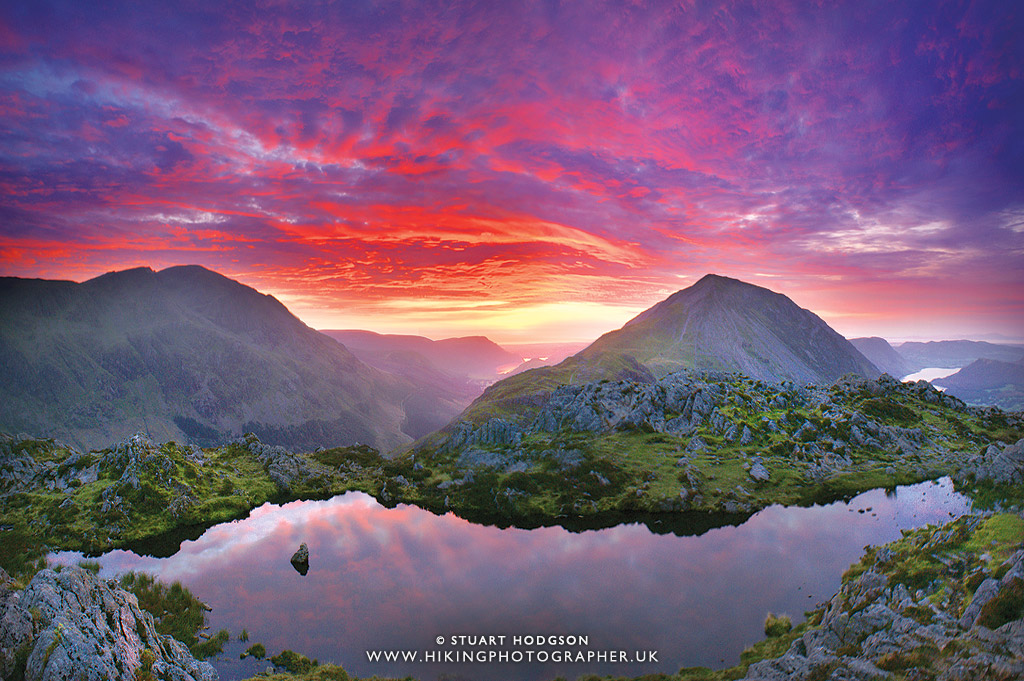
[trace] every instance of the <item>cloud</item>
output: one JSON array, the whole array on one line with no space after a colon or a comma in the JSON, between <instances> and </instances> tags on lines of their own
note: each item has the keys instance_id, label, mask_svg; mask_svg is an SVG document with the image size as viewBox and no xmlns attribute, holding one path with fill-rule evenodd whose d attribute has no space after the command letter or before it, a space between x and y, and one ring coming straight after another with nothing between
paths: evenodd
<instances>
[{"instance_id":1,"label":"cloud","mask_svg":"<svg viewBox=\"0 0 1024 681\"><path fill-rule=\"evenodd\" d=\"M861 311L869 281L899 281L902 300L887 301L876 320L970 280L975 302L956 316L934 312L949 325L1007 332L1024 317L1000 292L1024 287L1020 232L1006 216L1021 211L1024 157L1018 121L1024 119L1024 57L1015 44L1024 20L1015 5L993 1L883 7L808 7L801 3L600 3L586 7L538 2L450 6L438 3L112 3L99 8L55 1L0 9L0 191L0 264L5 274L83 278L150 258L154 267L196 261L295 300L316 301L299 314L333 320L349 307L392 316L404 300L499 299L518 305L602 303L640 309L709 270L746 278L770 273L791 292L810 291L823 276L845 283L814 301L840 316ZM464 327L496 323L469 308Z\"/></svg>"}]
</instances>

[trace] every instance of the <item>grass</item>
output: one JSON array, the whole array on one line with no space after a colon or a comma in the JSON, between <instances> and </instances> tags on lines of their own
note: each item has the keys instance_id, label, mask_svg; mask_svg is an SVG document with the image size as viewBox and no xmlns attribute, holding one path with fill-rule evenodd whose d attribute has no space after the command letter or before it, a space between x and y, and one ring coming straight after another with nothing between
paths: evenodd
<instances>
[{"instance_id":1,"label":"grass","mask_svg":"<svg viewBox=\"0 0 1024 681\"><path fill-rule=\"evenodd\" d=\"M245 652L240 655L240 659L243 659L247 657L252 657L258 660L264 659L266 656L266 651L265 646L261 643L256 643L248 648Z\"/></svg>"},{"instance_id":2,"label":"grass","mask_svg":"<svg viewBox=\"0 0 1024 681\"><path fill-rule=\"evenodd\" d=\"M206 659L223 652L223 645L230 640L230 634L226 629L222 629L206 640L193 645L190 649L191 653L198 659Z\"/></svg>"},{"instance_id":3,"label":"grass","mask_svg":"<svg viewBox=\"0 0 1024 681\"><path fill-rule=\"evenodd\" d=\"M994 630L1007 623L1024 617L1024 580L1018 578L1010 581L1008 585L1004 586L999 593L985 604L982 608L978 622L981 625Z\"/></svg>"},{"instance_id":4,"label":"grass","mask_svg":"<svg viewBox=\"0 0 1024 681\"><path fill-rule=\"evenodd\" d=\"M767 637L777 637L786 634L792 630L792 624L789 616L779 616L769 613L764 624L764 632Z\"/></svg>"},{"instance_id":5,"label":"grass","mask_svg":"<svg viewBox=\"0 0 1024 681\"><path fill-rule=\"evenodd\" d=\"M158 581L150 575L144 573L128 572L120 577L120 586L136 595L140 607L152 614L154 618L154 624L158 633L170 635L191 648L199 643L199 632L205 627L207 607L178 581L168 585Z\"/></svg>"},{"instance_id":6,"label":"grass","mask_svg":"<svg viewBox=\"0 0 1024 681\"><path fill-rule=\"evenodd\" d=\"M279 654L270 658L270 662L276 667L285 669L293 674L306 674L312 671L318 664L317 660L312 660L298 653L286 649Z\"/></svg>"}]
</instances>

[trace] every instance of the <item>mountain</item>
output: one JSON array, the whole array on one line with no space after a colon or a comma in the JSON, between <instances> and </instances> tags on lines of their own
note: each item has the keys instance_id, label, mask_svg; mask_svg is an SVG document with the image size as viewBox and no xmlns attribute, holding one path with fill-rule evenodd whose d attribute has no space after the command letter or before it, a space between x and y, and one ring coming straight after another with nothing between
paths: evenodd
<instances>
[{"instance_id":1,"label":"mountain","mask_svg":"<svg viewBox=\"0 0 1024 681\"><path fill-rule=\"evenodd\" d=\"M501 370L511 370L523 361L522 357L506 350L486 337L479 336L452 338L435 341L425 337L412 335L387 335L361 330L324 330L323 333L339 341L363 361L373 366L386 362L395 365L388 357L397 353L416 353L440 371L450 375L492 381L501 375Z\"/></svg>"},{"instance_id":2,"label":"mountain","mask_svg":"<svg viewBox=\"0 0 1024 681\"><path fill-rule=\"evenodd\" d=\"M997 344L981 341L959 340L948 340L944 341L918 342L906 342L896 346L897 352L912 366L914 371L928 367L947 368L958 368L963 367L980 358L999 360L1005 362L1013 362L1024 356L1024 347L1011 345Z\"/></svg>"},{"instance_id":3,"label":"mountain","mask_svg":"<svg viewBox=\"0 0 1024 681\"><path fill-rule=\"evenodd\" d=\"M1024 358L1011 362L983 358L976 360L953 375L931 381L934 385L939 386L970 404L997 406L1006 410L1019 411L1024 410Z\"/></svg>"},{"instance_id":4,"label":"mountain","mask_svg":"<svg viewBox=\"0 0 1024 681\"><path fill-rule=\"evenodd\" d=\"M620 329L604 335L579 354L586 357L609 353L628 354L640 361L656 375L664 375L682 368L721 370L742 373L753 378L773 381L790 380L800 383L830 383L850 372L874 378L879 372L860 352L816 315L799 307L785 296L757 286L726 277L709 274L692 286L676 293L636 317Z\"/></svg>"},{"instance_id":5,"label":"mountain","mask_svg":"<svg viewBox=\"0 0 1024 681\"><path fill-rule=\"evenodd\" d=\"M603 380L624 380L648 382L683 368L735 372L766 381L790 380L800 384L830 384L847 373L876 378L880 372L857 349L814 314L803 309L781 294L730 278L709 274L692 286L678 292L632 319L622 328L604 335L586 348L555 366L539 368L509 377L488 388L461 417L476 423L494 416L528 411L542 403L556 386Z\"/></svg>"},{"instance_id":6,"label":"mountain","mask_svg":"<svg viewBox=\"0 0 1024 681\"><path fill-rule=\"evenodd\" d=\"M265 442L300 448L367 442L387 452L409 441L403 402L412 390L407 382L367 366L337 342L304 325L277 300L200 266L181 266L155 272L147 267L115 272L81 283L0 277L0 429L57 437L81 447L104 446L141 430L155 439L213 444L252 430Z\"/></svg>"},{"instance_id":7,"label":"mountain","mask_svg":"<svg viewBox=\"0 0 1024 681\"><path fill-rule=\"evenodd\" d=\"M900 378L915 372L919 367L912 365L895 349L884 339L879 337L851 338L850 343L880 370L896 378Z\"/></svg>"},{"instance_id":8,"label":"mountain","mask_svg":"<svg viewBox=\"0 0 1024 681\"><path fill-rule=\"evenodd\" d=\"M454 338L435 341L425 337L409 335L387 335L361 330L324 330L323 333L339 341L360 360L371 366L404 379L413 387L403 402L407 417L402 430L416 439L442 427L466 408L483 390L501 376L500 371L520 364L523 358L506 350L483 336Z\"/></svg>"}]
</instances>

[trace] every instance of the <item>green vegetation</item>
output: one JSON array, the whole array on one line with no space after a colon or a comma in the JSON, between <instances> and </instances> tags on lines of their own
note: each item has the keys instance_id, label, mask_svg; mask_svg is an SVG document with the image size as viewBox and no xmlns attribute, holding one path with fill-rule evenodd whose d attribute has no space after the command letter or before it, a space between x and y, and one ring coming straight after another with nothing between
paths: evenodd
<instances>
[{"instance_id":1,"label":"green vegetation","mask_svg":"<svg viewBox=\"0 0 1024 681\"><path fill-rule=\"evenodd\" d=\"M263 644L257 643L248 648L244 653L240 655L240 660L250 656L258 660L264 659L266 656L266 650Z\"/></svg>"},{"instance_id":2,"label":"green vegetation","mask_svg":"<svg viewBox=\"0 0 1024 681\"><path fill-rule=\"evenodd\" d=\"M764 624L764 632L767 637L777 637L789 633L792 629L792 624L789 616L779 616L769 613Z\"/></svg>"},{"instance_id":3,"label":"green vegetation","mask_svg":"<svg viewBox=\"0 0 1024 681\"><path fill-rule=\"evenodd\" d=\"M1008 622L1024 617L1024 579L1014 579L1002 591L983 606L980 615L979 624L991 629L995 629Z\"/></svg>"},{"instance_id":4,"label":"green vegetation","mask_svg":"<svg viewBox=\"0 0 1024 681\"><path fill-rule=\"evenodd\" d=\"M209 608L177 581L169 586L144 573L126 572L120 579L120 586L136 595L140 607L153 615L155 627L158 633L170 635L191 648L199 644L199 634L205 626L205 613Z\"/></svg>"},{"instance_id":5,"label":"green vegetation","mask_svg":"<svg viewBox=\"0 0 1024 681\"><path fill-rule=\"evenodd\" d=\"M286 649L279 654L270 658L271 663L276 667L282 668L294 674L305 674L311 671L318 666L317 660L312 660L298 653Z\"/></svg>"},{"instance_id":6,"label":"green vegetation","mask_svg":"<svg viewBox=\"0 0 1024 681\"><path fill-rule=\"evenodd\" d=\"M342 667L330 664L316 666L303 673L280 673L261 675L248 681L350 681L351 678ZM365 681L391 681L374 677ZM403 681L415 681L410 677L406 677Z\"/></svg>"},{"instance_id":7,"label":"green vegetation","mask_svg":"<svg viewBox=\"0 0 1024 681\"><path fill-rule=\"evenodd\" d=\"M516 377L518 388L505 381L493 387L466 415L473 428L483 428L488 418L500 417L524 430L514 445L478 443L453 447L445 443L456 431L428 438L415 453L404 457L406 469L415 461L426 470L412 485L388 486L390 500L411 503L440 512L451 511L471 519L530 527L543 524L570 524L583 517L597 525L618 523L623 517L678 512L745 515L772 504L803 505L851 497L868 489L893 487L956 474L963 462L993 442L1014 442L1024 435L1024 426L1017 416L967 409L960 402L931 389L910 384L861 381L841 382L827 390L772 386L736 375L707 379L705 396L714 401L712 412L684 435L654 429L647 421L620 429L577 432L567 428L548 431L530 425L554 388L546 382L555 374L527 372ZM642 393L658 395L659 385L603 381L578 390L615 389L620 394L611 398L624 408ZM992 507L1004 499L1019 499L1019 491L981 483L965 487L965 493L987 497ZM754 479L750 472L756 460L768 471L768 479ZM576 366L566 361L554 369L564 373ZM667 421L680 415L666 411L655 416ZM387 467L396 472L404 467L400 458Z\"/></svg>"},{"instance_id":8,"label":"green vegetation","mask_svg":"<svg viewBox=\"0 0 1024 681\"><path fill-rule=\"evenodd\" d=\"M147 647L141 654L141 665L135 672L135 681L156 681L156 677L152 674L152 667L156 660L154 652Z\"/></svg>"},{"instance_id":9,"label":"green vegetation","mask_svg":"<svg viewBox=\"0 0 1024 681\"><path fill-rule=\"evenodd\" d=\"M190 650L197 659L205 659L223 652L223 645L230 640L230 634L226 629L222 629L208 639L192 646Z\"/></svg>"},{"instance_id":10,"label":"green vegetation","mask_svg":"<svg viewBox=\"0 0 1024 681\"><path fill-rule=\"evenodd\" d=\"M115 548L160 549L165 542L175 546L183 539L198 536L207 526L246 516L251 509L267 502L282 502L297 498L327 498L354 489L377 495L388 478L404 470L408 479L422 478L420 472L384 459L368 446L341 447L310 454L289 455L302 475L285 489L271 478L267 465L251 452L248 443L260 443L250 436L248 442L203 450L197 458L195 450L170 442L137 453L132 458L111 448L82 456L49 440L18 441L13 448L52 465L51 474L55 481L67 481L66 472L86 465L96 478L83 484L77 477L62 492L59 485L37 487L31 490L15 489L0 496L0 517L6 527L0 536L0 566L14 577L26 579L39 570L46 550L63 549L95 554ZM36 529L42 524L47 527L45 539ZM95 569L95 564L86 562L87 569Z\"/></svg>"}]
</instances>

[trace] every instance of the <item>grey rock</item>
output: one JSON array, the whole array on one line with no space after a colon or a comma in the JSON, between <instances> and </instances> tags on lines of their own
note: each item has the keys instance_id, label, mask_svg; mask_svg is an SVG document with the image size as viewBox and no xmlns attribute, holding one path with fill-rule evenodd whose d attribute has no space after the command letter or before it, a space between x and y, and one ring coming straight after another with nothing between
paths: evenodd
<instances>
[{"instance_id":1,"label":"grey rock","mask_svg":"<svg viewBox=\"0 0 1024 681\"><path fill-rule=\"evenodd\" d=\"M160 677L184 681L216 681L218 675L210 664L194 660L185 645L168 636L157 633L151 615L140 609L134 595L80 568L68 567L58 573L50 569L39 571L12 606L26 613L36 612L38 616L37 632L31 642L25 678L42 681L78 681L131 680L141 665L143 650L149 650L156 658L152 669L161 673ZM6 607L12 607L9 598Z\"/></svg>"},{"instance_id":2,"label":"grey rock","mask_svg":"<svg viewBox=\"0 0 1024 681\"><path fill-rule=\"evenodd\" d=\"M292 556L290 559L291 564L300 574L304 576L307 574L309 567L309 552L307 544L303 542Z\"/></svg>"},{"instance_id":3,"label":"grey rock","mask_svg":"<svg viewBox=\"0 0 1024 681\"><path fill-rule=\"evenodd\" d=\"M0 678L9 679L14 677L16 660L19 654L24 652L31 643L34 635L34 627L31 615L27 609L20 607L20 593L12 588L12 583L7 573L0 567Z\"/></svg>"},{"instance_id":4,"label":"grey rock","mask_svg":"<svg viewBox=\"0 0 1024 681\"><path fill-rule=\"evenodd\" d=\"M761 482L769 480L770 474L766 467L759 460L750 467L749 476L756 481Z\"/></svg>"},{"instance_id":5,"label":"grey rock","mask_svg":"<svg viewBox=\"0 0 1024 681\"><path fill-rule=\"evenodd\" d=\"M233 442L244 447L260 461L268 475L283 492L290 493L293 487L297 484L305 482L314 477L315 473L306 461L292 452L281 446L273 446L262 443L254 433L248 433Z\"/></svg>"},{"instance_id":6,"label":"grey rock","mask_svg":"<svg viewBox=\"0 0 1024 681\"><path fill-rule=\"evenodd\" d=\"M707 450L709 445L699 436L693 436L689 441L686 447L687 451L693 453L699 453Z\"/></svg>"},{"instance_id":7,"label":"grey rock","mask_svg":"<svg viewBox=\"0 0 1024 681\"><path fill-rule=\"evenodd\" d=\"M985 604L998 594L1000 585L997 580L990 578L984 581L977 589L959 622L960 626L964 628L969 628L975 625Z\"/></svg>"}]
</instances>

